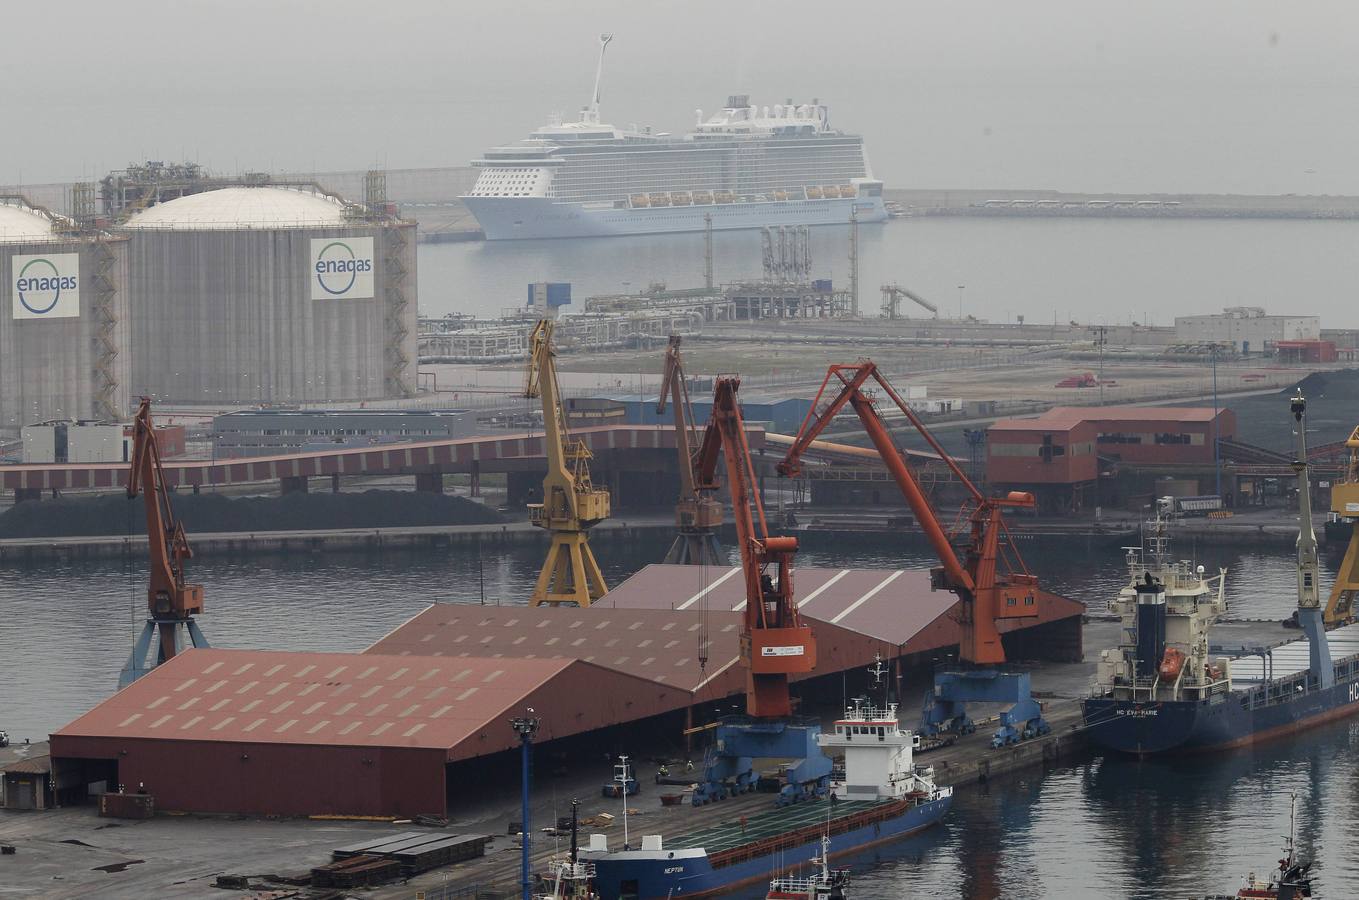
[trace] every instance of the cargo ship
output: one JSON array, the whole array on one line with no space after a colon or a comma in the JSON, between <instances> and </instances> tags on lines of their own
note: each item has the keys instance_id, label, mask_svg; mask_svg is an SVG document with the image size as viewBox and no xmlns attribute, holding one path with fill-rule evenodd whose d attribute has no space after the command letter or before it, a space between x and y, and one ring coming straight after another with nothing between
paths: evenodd
<instances>
[{"instance_id":1,"label":"cargo ship","mask_svg":"<svg viewBox=\"0 0 1359 900\"><path fill-rule=\"evenodd\" d=\"M1347 625L1328 632L1323 626L1316 538L1313 526L1306 444L1306 400L1299 394L1291 400L1299 500L1299 532L1297 540L1297 620L1304 638L1232 658L1210 656L1209 629L1225 611L1225 570L1206 578L1203 567L1171 558L1163 515L1149 523L1143 547L1128 550L1129 581L1110 606L1121 617L1123 638L1120 647L1104 651L1099 663L1097 692L1084 702L1084 720L1089 739L1102 748L1139 755L1206 751L1246 745L1359 712L1359 625Z\"/></svg>"},{"instance_id":2,"label":"cargo ship","mask_svg":"<svg viewBox=\"0 0 1359 900\"><path fill-rule=\"evenodd\" d=\"M861 136L833 129L828 107L817 99L756 107L746 95L732 95L719 113L706 119L699 110L692 130L685 134L653 133L650 128L616 127L601 120L599 99L605 49L613 36L601 35L593 99L573 122L556 117L523 140L488 150L471 164L480 171L472 189L461 198L489 240L580 237L759 228L764 226L835 224L884 221L889 217L882 196L882 183L872 177Z\"/></svg>"},{"instance_id":3,"label":"cargo ship","mask_svg":"<svg viewBox=\"0 0 1359 900\"><path fill-rule=\"evenodd\" d=\"M594 866L594 887L601 900L666 900L714 897L742 885L755 884L814 861L820 863L920 831L942 819L952 804L952 788L937 786L933 767L916 765L913 758L920 738L899 726L896 706L875 707L856 699L830 731L817 736L823 751L845 755L844 779L832 783L829 798L789 804L736 821L725 822L667 841L660 835L644 835L640 847L609 849L607 835L593 834L581 857Z\"/></svg>"}]
</instances>

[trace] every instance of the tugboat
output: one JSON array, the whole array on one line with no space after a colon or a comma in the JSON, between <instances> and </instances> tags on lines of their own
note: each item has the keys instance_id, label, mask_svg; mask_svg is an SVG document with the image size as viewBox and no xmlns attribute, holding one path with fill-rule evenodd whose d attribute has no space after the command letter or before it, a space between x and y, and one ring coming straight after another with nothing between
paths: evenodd
<instances>
[{"instance_id":1,"label":"tugboat","mask_svg":"<svg viewBox=\"0 0 1359 900\"><path fill-rule=\"evenodd\" d=\"M533 894L533 900L598 900L599 895L594 888L595 869L592 864L580 861L578 839L578 801L573 800L572 805L570 853L565 859L555 859L549 863L550 874L549 879L540 879L539 888ZM540 888L549 883L551 888L545 893Z\"/></svg>"},{"instance_id":2,"label":"tugboat","mask_svg":"<svg viewBox=\"0 0 1359 900\"><path fill-rule=\"evenodd\" d=\"M1278 862L1278 867L1267 880L1261 881L1253 872L1248 875L1244 884L1235 895L1208 895L1203 900L1295 900L1312 897L1310 869L1313 863L1300 861L1297 855L1294 836L1295 826L1296 795L1293 796L1290 817L1290 832L1286 839L1285 854Z\"/></svg>"},{"instance_id":3,"label":"tugboat","mask_svg":"<svg viewBox=\"0 0 1359 900\"><path fill-rule=\"evenodd\" d=\"M818 868L810 877L784 876L772 879L765 900L849 900L845 889L851 880L848 868L834 869L829 868L830 841L828 836L823 836L821 854L810 861Z\"/></svg>"},{"instance_id":4,"label":"tugboat","mask_svg":"<svg viewBox=\"0 0 1359 900\"><path fill-rule=\"evenodd\" d=\"M597 900L599 895L593 890L593 880L596 873L592 864L567 859L554 862L551 867L550 890L546 893L534 893L534 900Z\"/></svg>"}]
</instances>

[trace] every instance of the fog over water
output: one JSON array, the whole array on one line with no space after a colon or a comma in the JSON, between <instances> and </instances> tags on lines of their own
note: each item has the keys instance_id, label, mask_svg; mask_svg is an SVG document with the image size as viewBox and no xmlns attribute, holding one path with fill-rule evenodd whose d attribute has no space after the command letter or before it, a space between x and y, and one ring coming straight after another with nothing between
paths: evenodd
<instances>
[{"instance_id":1,"label":"fog over water","mask_svg":"<svg viewBox=\"0 0 1359 900\"><path fill-rule=\"evenodd\" d=\"M0 59L0 101L14 138L0 146L0 183L90 179L137 159L191 158L221 172L461 165L493 145L521 137L556 110L570 117L590 96L598 32L613 31L603 94L604 120L677 132L691 125L696 107L712 113L731 93L749 93L758 105L817 98L830 105L834 125L864 134L875 173L892 186L1263 193L1359 193L1359 170L1353 166L1359 122L1349 111L1359 78L1359 55L1352 53L1359 7L1335 0L1304 4L1243 0L1121 2L1078 0L823 3L810 0L523 2L509 15L502 4L403 0L378 6L353 0L311 4L242 0L192 3L137 0L28 5L6 24L12 37Z\"/></svg>"},{"instance_id":2,"label":"fog over water","mask_svg":"<svg viewBox=\"0 0 1359 900\"><path fill-rule=\"evenodd\" d=\"M860 227L860 307L868 316L877 315L880 284L897 281L936 303L946 318L962 313L1000 323L1022 315L1029 324L1070 321L1111 324L1138 322L1169 327L1177 314L1217 312L1228 305L1262 306L1272 313L1319 314L1324 328L1358 328L1359 221L1000 218L908 218ZM522 305L527 281L548 280L572 282L575 312L590 295L638 290L657 280L677 288L703 286L703 237L702 233L595 239L484 242L419 246L419 303L422 314L438 316L454 312L496 317L505 308ZM716 232L714 236L714 271L719 282L760 274L759 232ZM848 284L848 227L825 226L811 230L814 277L833 277L840 286Z\"/></svg>"}]
</instances>

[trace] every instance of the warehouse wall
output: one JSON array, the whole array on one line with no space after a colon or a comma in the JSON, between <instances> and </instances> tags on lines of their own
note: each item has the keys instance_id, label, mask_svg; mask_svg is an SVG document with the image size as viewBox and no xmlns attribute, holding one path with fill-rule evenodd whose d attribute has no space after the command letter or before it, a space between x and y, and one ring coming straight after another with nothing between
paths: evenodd
<instances>
[{"instance_id":1,"label":"warehouse wall","mask_svg":"<svg viewBox=\"0 0 1359 900\"><path fill-rule=\"evenodd\" d=\"M85 759L116 761L119 781L131 792L143 783L155 799L157 810L201 813L300 816L315 815L410 816L425 813L442 815L445 808L444 751L427 749L383 748L125 739L52 735L51 751L56 773L81 768Z\"/></svg>"}]
</instances>

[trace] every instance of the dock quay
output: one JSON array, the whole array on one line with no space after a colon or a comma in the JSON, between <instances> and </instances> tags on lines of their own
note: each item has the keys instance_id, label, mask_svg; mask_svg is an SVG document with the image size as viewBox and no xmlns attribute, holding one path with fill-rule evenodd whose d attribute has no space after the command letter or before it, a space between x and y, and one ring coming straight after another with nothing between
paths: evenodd
<instances>
[{"instance_id":1,"label":"dock quay","mask_svg":"<svg viewBox=\"0 0 1359 900\"><path fill-rule=\"evenodd\" d=\"M0 813L0 843L13 846L24 868L7 875L7 887L22 891L51 891L56 876L65 895L94 895L108 890L111 876L97 866L122 866L117 875L118 896L158 896L173 882L186 897L219 893L210 886L222 874L245 874L256 891L287 886L263 876L296 877L330 861L334 850L418 830L488 837L484 855L372 889L365 894L377 900L412 900L420 890L428 897L517 897L519 842L507 833L507 824L519 820L516 759L506 759L493 778L461 781L442 826L380 819L182 815L163 815L111 829L91 806L64 806L39 813ZM1025 663L1054 731L1048 736L1001 749L991 749L987 727L951 746L922 754L918 760L935 766L940 782L966 792L1045 767L1059 767L1088 758L1089 747L1079 729L1079 707L1100 650L1117 637L1118 623L1096 616L1083 627L1086 652L1079 663ZM579 748L569 754L564 771L551 771L552 745L538 746L532 814L534 872L544 872L550 857L565 852L570 837L542 831L570 812L571 798L579 799L583 833L603 833L614 847L622 841L621 800L600 798L599 786L611 768L597 749ZM773 796L756 792L703 807L661 805L654 781L657 756L674 756L673 741L645 729L634 731L627 748L635 757L642 794L627 800L630 835L661 833L677 840L720 823L769 810ZM1275 623L1223 622L1216 638L1227 644L1268 644L1294 636ZM929 673L913 669L906 677L901 709L915 710ZM824 719L836 716L833 704L824 697L817 709ZM907 711L904 726L915 726ZM0 769L15 756L0 758Z\"/></svg>"},{"instance_id":2,"label":"dock quay","mask_svg":"<svg viewBox=\"0 0 1359 900\"><path fill-rule=\"evenodd\" d=\"M495 524L418 526L362 529L328 529L213 533L196 533L193 538L194 555L218 555L388 551L435 548L482 546L492 550L517 545L539 545L545 541L542 530L525 521ZM144 535L125 536L95 536L0 539L0 562L38 561L48 559L121 558L126 554L145 554L148 540ZM615 541L674 532L671 517L639 516L634 519L605 521L594 532Z\"/></svg>"}]
</instances>

